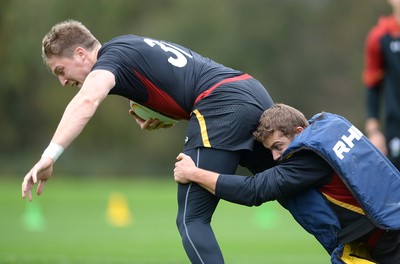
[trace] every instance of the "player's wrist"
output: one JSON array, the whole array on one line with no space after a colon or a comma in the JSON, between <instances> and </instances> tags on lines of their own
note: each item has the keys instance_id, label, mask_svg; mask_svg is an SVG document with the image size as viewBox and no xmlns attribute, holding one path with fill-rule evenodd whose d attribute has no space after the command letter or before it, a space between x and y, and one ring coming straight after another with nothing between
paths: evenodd
<instances>
[{"instance_id":1,"label":"player's wrist","mask_svg":"<svg viewBox=\"0 0 400 264\"><path fill-rule=\"evenodd\" d=\"M58 159L61 154L63 153L64 149L62 146L53 142L50 142L49 146L45 149L42 155L42 157L47 157L53 159L54 162Z\"/></svg>"},{"instance_id":2,"label":"player's wrist","mask_svg":"<svg viewBox=\"0 0 400 264\"><path fill-rule=\"evenodd\" d=\"M372 135L381 133L381 132L378 119L376 118L371 117L367 119L365 126L365 133L368 135L366 136L370 136Z\"/></svg>"},{"instance_id":3,"label":"player's wrist","mask_svg":"<svg viewBox=\"0 0 400 264\"><path fill-rule=\"evenodd\" d=\"M366 131L367 136L372 136L377 134L381 134L382 133L379 128L373 128L375 129L370 129Z\"/></svg>"}]
</instances>

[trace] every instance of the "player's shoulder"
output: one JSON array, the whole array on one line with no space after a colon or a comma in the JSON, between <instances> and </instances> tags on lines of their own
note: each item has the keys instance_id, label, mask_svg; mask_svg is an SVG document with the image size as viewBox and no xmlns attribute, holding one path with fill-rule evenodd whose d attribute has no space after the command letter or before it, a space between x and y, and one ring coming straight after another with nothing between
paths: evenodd
<instances>
[{"instance_id":1,"label":"player's shoulder","mask_svg":"<svg viewBox=\"0 0 400 264\"><path fill-rule=\"evenodd\" d=\"M114 38L103 44L98 54L98 59L105 58L107 60L111 60L115 59L117 61L121 60L123 61L131 57L136 55L134 54L142 53L143 48L142 47L146 45L143 40L144 38L139 36L133 35L122 35Z\"/></svg>"},{"instance_id":2,"label":"player's shoulder","mask_svg":"<svg viewBox=\"0 0 400 264\"><path fill-rule=\"evenodd\" d=\"M397 22L394 16L383 16L379 18L377 23L373 26L369 32L369 37L372 38L379 38L394 31L399 30L400 26Z\"/></svg>"},{"instance_id":3,"label":"player's shoulder","mask_svg":"<svg viewBox=\"0 0 400 264\"><path fill-rule=\"evenodd\" d=\"M117 36L104 43L102 46L103 48L116 47L127 47L132 45L136 45L143 42L143 37L142 37L135 35L129 34L131 35L125 35Z\"/></svg>"}]
</instances>

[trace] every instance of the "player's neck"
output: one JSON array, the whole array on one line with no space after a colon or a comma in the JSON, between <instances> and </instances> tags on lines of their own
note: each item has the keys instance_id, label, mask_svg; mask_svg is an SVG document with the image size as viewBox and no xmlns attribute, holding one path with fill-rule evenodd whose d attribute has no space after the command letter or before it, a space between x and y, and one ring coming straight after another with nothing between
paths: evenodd
<instances>
[{"instance_id":1,"label":"player's neck","mask_svg":"<svg viewBox=\"0 0 400 264\"><path fill-rule=\"evenodd\" d=\"M97 60L97 58L99 50L101 47L101 45L97 45L90 53L90 59L94 64Z\"/></svg>"}]
</instances>

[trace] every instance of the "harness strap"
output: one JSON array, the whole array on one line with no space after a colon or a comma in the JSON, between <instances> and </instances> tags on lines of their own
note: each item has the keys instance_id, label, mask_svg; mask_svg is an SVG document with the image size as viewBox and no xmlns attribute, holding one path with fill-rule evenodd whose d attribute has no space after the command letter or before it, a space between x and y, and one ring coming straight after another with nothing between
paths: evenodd
<instances>
[{"instance_id":1,"label":"harness strap","mask_svg":"<svg viewBox=\"0 0 400 264\"><path fill-rule=\"evenodd\" d=\"M365 235L370 232L376 228L369 220L367 217L361 217L360 219L342 229L341 230L338 235L338 240L341 244L345 244L353 241Z\"/></svg>"}]
</instances>

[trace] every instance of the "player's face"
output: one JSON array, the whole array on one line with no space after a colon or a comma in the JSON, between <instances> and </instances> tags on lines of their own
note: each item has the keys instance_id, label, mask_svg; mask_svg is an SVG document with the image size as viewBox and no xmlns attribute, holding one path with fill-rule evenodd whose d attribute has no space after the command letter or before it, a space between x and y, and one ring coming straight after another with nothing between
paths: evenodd
<instances>
[{"instance_id":1,"label":"player's face","mask_svg":"<svg viewBox=\"0 0 400 264\"><path fill-rule=\"evenodd\" d=\"M282 131L274 131L271 135L264 139L263 143L264 147L265 147L271 150L273 157L274 160L279 160L281 157L283 153L288 147L289 145L293 140L295 136L291 137L286 136ZM297 127L295 133L296 135L303 131L305 129L301 127Z\"/></svg>"},{"instance_id":2,"label":"player's face","mask_svg":"<svg viewBox=\"0 0 400 264\"><path fill-rule=\"evenodd\" d=\"M90 71L93 65L91 65L85 54L75 52L72 58L68 57L58 57L54 56L50 58L48 58L47 63L49 67L55 76L57 76L62 86L71 86L80 88Z\"/></svg>"},{"instance_id":3,"label":"player's face","mask_svg":"<svg viewBox=\"0 0 400 264\"><path fill-rule=\"evenodd\" d=\"M274 160L278 160L282 155L282 154L287 148L290 143L293 139L286 136L280 131L274 131L274 133L267 137L263 142L264 147L265 147L271 150L273 157Z\"/></svg>"}]
</instances>

